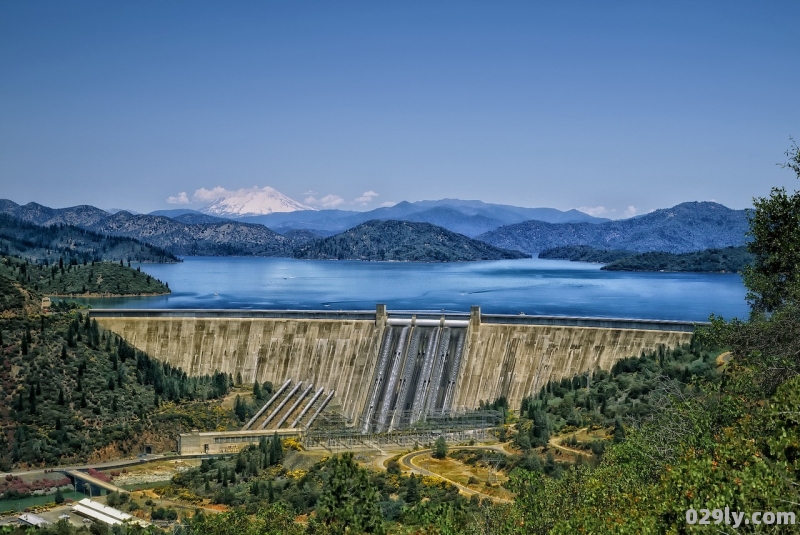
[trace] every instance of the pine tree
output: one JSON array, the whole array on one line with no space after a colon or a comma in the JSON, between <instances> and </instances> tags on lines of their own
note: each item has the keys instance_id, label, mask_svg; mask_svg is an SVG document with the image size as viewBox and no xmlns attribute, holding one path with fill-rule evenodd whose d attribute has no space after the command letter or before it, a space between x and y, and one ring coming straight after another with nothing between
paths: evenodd
<instances>
[{"instance_id":1,"label":"pine tree","mask_svg":"<svg viewBox=\"0 0 800 535\"><path fill-rule=\"evenodd\" d=\"M29 400L28 398L30 409L30 414L36 414L36 394L34 385L30 385L29 396Z\"/></svg>"},{"instance_id":2,"label":"pine tree","mask_svg":"<svg viewBox=\"0 0 800 535\"><path fill-rule=\"evenodd\" d=\"M438 459L442 459L446 458L448 450L447 443L444 436L439 436L435 442L433 454L432 456Z\"/></svg>"},{"instance_id":3,"label":"pine tree","mask_svg":"<svg viewBox=\"0 0 800 535\"><path fill-rule=\"evenodd\" d=\"M619 417L617 417L614 424L613 441L615 443L621 442L625 440L625 433L623 425Z\"/></svg>"},{"instance_id":4,"label":"pine tree","mask_svg":"<svg viewBox=\"0 0 800 535\"><path fill-rule=\"evenodd\" d=\"M280 463L283 458L284 453L282 443L276 431L273 437L270 446L270 465L274 465Z\"/></svg>"},{"instance_id":5,"label":"pine tree","mask_svg":"<svg viewBox=\"0 0 800 535\"><path fill-rule=\"evenodd\" d=\"M327 528L331 534L358 533L373 533L383 535L385 531L379 503L380 499L379 494L370 482L365 469L358 467L351 452L346 452L341 457L335 456L327 463L329 471L324 490L318 505L318 518Z\"/></svg>"}]
</instances>

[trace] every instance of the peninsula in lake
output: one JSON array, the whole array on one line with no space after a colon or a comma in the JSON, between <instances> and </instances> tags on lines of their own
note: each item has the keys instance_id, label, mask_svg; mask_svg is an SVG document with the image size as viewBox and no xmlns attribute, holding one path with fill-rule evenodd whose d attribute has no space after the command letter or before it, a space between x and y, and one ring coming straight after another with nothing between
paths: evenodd
<instances>
[{"instance_id":1,"label":"peninsula in lake","mask_svg":"<svg viewBox=\"0 0 800 535\"><path fill-rule=\"evenodd\" d=\"M565 246L542 251L538 256L543 259L557 259L606 264L600 269L610 271L672 272L740 273L754 261L754 255L748 251L746 246L707 249L700 251L679 254L660 251L641 253L623 250L604 250L586 246Z\"/></svg>"},{"instance_id":2,"label":"peninsula in lake","mask_svg":"<svg viewBox=\"0 0 800 535\"><path fill-rule=\"evenodd\" d=\"M515 259L531 257L530 255L514 251L498 248L437 226L427 223L389 220L385 221L376 220L369 221L349 230L331 237L312 241L295 249L293 257L304 259L350 259L380 261L401 261L440 262Z\"/></svg>"}]
</instances>

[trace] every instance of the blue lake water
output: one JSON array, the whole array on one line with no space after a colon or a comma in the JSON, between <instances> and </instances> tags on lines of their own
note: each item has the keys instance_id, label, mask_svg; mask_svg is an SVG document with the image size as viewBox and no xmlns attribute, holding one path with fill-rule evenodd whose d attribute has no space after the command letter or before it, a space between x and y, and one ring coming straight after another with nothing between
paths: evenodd
<instances>
[{"instance_id":1,"label":"blue lake water","mask_svg":"<svg viewBox=\"0 0 800 535\"><path fill-rule=\"evenodd\" d=\"M85 300L96 308L192 308L373 310L376 303L386 303L390 310L418 310L468 312L470 305L480 305L484 313L555 315L705 321L711 313L727 317L745 317L748 312L743 284L738 274L640 273L601 271L599 265L565 261L533 259L466 263L420 263L298 260L279 258L190 257L180 264L141 264L142 270L168 283L173 292L170 296L116 299Z\"/></svg>"}]
</instances>

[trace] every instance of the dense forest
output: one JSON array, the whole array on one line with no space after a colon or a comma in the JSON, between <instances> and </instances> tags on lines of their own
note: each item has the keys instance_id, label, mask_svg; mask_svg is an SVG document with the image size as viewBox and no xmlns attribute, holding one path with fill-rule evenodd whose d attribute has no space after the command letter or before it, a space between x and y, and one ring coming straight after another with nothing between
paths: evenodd
<instances>
[{"instance_id":1,"label":"dense forest","mask_svg":"<svg viewBox=\"0 0 800 535\"><path fill-rule=\"evenodd\" d=\"M42 314L38 308L42 296L27 284L0 273L0 353L0 470L7 471L14 466L49 466L131 454L140 450L144 442L151 441L159 449L172 449L177 432L195 427L214 427L218 425L238 425L233 414L217 415L207 401L227 395L233 383L232 377L220 373L210 376L190 377L182 370L156 360L130 346L121 338L100 328L86 312L64 302L50 314Z\"/></svg>"},{"instance_id":2,"label":"dense forest","mask_svg":"<svg viewBox=\"0 0 800 535\"><path fill-rule=\"evenodd\" d=\"M121 263L107 262L93 262L81 264L74 258L67 264L62 257L52 264L45 261L38 263L0 255L0 277L11 280L28 287L33 291L52 296L104 296L157 295L170 293L169 285L142 272L139 268L134 269Z\"/></svg>"},{"instance_id":3,"label":"dense forest","mask_svg":"<svg viewBox=\"0 0 800 535\"><path fill-rule=\"evenodd\" d=\"M432 262L467 261L527 258L527 254L497 248L487 244L427 223L420 223L390 220L386 221L372 220L337 235L309 242L295 248L293 257L307 259L351 259L381 261L409 261Z\"/></svg>"},{"instance_id":4,"label":"dense forest","mask_svg":"<svg viewBox=\"0 0 800 535\"><path fill-rule=\"evenodd\" d=\"M637 253L631 251L611 249L601 249L584 245L551 248L541 252L538 258L549 259L563 259L572 261L601 263L607 264L600 269L612 271L718 272L729 273L740 273L753 262L754 257L745 246L716 249L707 249L700 251L684 253L654 252Z\"/></svg>"},{"instance_id":5,"label":"dense forest","mask_svg":"<svg viewBox=\"0 0 800 535\"><path fill-rule=\"evenodd\" d=\"M132 238L104 235L66 224L58 224L50 226L41 226L20 220L5 214L0 214L0 254L19 257L38 262L56 263L60 260L69 263L75 262L79 263L108 261L147 262L179 262L178 258L166 250L144 243Z\"/></svg>"},{"instance_id":6,"label":"dense forest","mask_svg":"<svg viewBox=\"0 0 800 535\"><path fill-rule=\"evenodd\" d=\"M730 247L719 249L708 249L701 251L679 254L660 252L649 252L621 258L610 262L600 269L611 271L654 271L677 272L707 272L740 273L753 262L754 257L745 246L740 247Z\"/></svg>"}]
</instances>

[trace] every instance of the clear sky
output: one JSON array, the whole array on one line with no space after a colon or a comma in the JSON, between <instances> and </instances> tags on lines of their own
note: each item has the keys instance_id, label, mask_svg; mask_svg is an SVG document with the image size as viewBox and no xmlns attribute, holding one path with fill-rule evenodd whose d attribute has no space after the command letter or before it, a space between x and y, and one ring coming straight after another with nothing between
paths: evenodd
<instances>
[{"instance_id":1,"label":"clear sky","mask_svg":"<svg viewBox=\"0 0 800 535\"><path fill-rule=\"evenodd\" d=\"M583 2L573 1L232 2L168 1L7 1L0 2L0 197L58 207L85 204L142 211L187 206L166 201L193 200L196 189L271 186L297 200L364 210L390 202L451 197L534 207L581 208L612 218L694 200L714 200L741 209L776 185L796 186L792 173L777 167L793 136L800 141L800 3L796 1Z\"/></svg>"}]
</instances>

